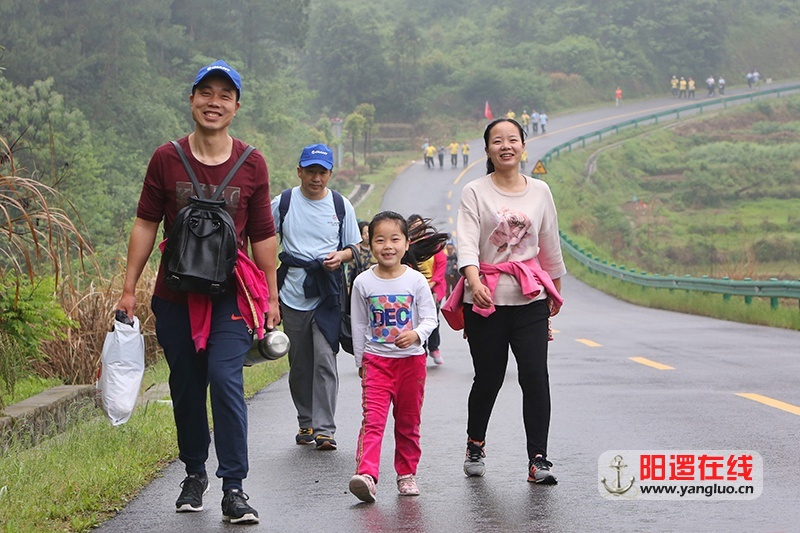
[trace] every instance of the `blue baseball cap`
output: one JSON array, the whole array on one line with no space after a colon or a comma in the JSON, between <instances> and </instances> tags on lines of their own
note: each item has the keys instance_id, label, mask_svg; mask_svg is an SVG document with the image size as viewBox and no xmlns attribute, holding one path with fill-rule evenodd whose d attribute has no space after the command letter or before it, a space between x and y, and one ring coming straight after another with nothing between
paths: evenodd
<instances>
[{"instance_id":1,"label":"blue baseball cap","mask_svg":"<svg viewBox=\"0 0 800 533\"><path fill-rule=\"evenodd\" d=\"M305 147L302 152L299 162L299 167L307 167L315 164L320 165L331 171L334 165L333 151L327 146L323 144L314 144Z\"/></svg>"},{"instance_id":2,"label":"blue baseball cap","mask_svg":"<svg viewBox=\"0 0 800 533\"><path fill-rule=\"evenodd\" d=\"M227 76L234 85L236 87L239 97L241 96L242 86L241 75L223 60L218 60L211 64L201 68L198 72L193 85L193 88L197 86L208 74L223 74Z\"/></svg>"}]
</instances>

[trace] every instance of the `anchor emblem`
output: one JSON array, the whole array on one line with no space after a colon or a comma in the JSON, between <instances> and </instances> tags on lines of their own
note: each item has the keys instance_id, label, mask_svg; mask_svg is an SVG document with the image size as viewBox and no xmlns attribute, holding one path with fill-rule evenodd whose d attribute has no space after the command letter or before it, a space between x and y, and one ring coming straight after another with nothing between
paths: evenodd
<instances>
[{"instance_id":1,"label":"anchor emblem","mask_svg":"<svg viewBox=\"0 0 800 533\"><path fill-rule=\"evenodd\" d=\"M616 479L611 486L608 485L605 477L601 477L601 481L608 492L612 494L619 495L623 494L629 490L633 485L635 481L635 477L630 477L630 483L625 487L622 486L621 477L621 471L628 466L625 464L621 455L616 455L609 466L616 471Z\"/></svg>"}]
</instances>

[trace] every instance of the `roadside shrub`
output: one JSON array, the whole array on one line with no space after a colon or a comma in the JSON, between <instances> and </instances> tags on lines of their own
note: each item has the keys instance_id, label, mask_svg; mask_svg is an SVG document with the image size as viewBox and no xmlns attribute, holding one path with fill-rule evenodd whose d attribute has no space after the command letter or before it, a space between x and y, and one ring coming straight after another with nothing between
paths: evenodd
<instances>
[{"instance_id":1,"label":"roadside shrub","mask_svg":"<svg viewBox=\"0 0 800 533\"><path fill-rule=\"evenodd\" d=\"M50 276L35 279L31 281L27 278L9 277L0 280L0 358L4 359L0 365L0 377L9 393L13 393L14 385L18 376L30 370L31 364L43 357L40 350L46 341L65 338L69 329L73 328L76 324L70 320L56 299L54 278Z\"/></svg>"},{"instance_id":2,"label":"roadside shrub","mask_svg":"<svg viewBox=\"0 0 800 533\"><path fill-rule=\"evenodd\" d=\"M784 236L772 236L760 239L754 242L751 249L756 259L760 262L789 261L795 261L800 262L800 239L794 239Z\"/></svg>"},{"instance_id":3,"label":"roadside shrub","mask_svg":"<svg viewBox=\"0 0 800 533\"><path fill-rule=\"evenodd\" d=\"M75 326L58 303L55 296L55 279L51 276L36 279L32 282L26 278L17 278L0 282L0 329L17 339L24 348L32 353L36 353L43 341L65 337L67 329Z\"/></svg>"},{"instance_id":4,"label":"roadside shrub","mask_svg":"<svg viewBox=\"0 0 800 533\"><path fill-rule=\"evenodd\" d=\"M372 145L372 149L376 151L387 152L399 152L413 150L417 147L411 138L407 139L373 139Z\"/></svg>"},{"instance_id":5,"label":"roadside shrub","mask_svg":"<svg viewBox=\"0 0 800 533\"><path fill-rule=\"evenodd\" d=\"M385 163L387 159L387 156L380 154L369 154L366 159L368 167L371 173L382 167Z\"/></svg>"},{"instance_id":6,"label":"roadside shrub","mask_svg":"<svg viewBox=\"0 0 800 533\"><path fill-rule=\"evenodd\" d=\"M691 266L720 264L724 262L726 258L717 248L715 244L706 240L694 240L686 244L669 246L666 251L667 258L678 264Z\"/></svg>"},{"instance_id":7,"label":"roadside shrub","mask_svg":"<svg viewBox=\"0 0 800 533\"><path fill-rule=\"evenodd\" d=\"M360 175L355 169L347 168L343 168L336 171L335 176L336 181L344 183L350 183Z\"/></svg>"}]
</instances>

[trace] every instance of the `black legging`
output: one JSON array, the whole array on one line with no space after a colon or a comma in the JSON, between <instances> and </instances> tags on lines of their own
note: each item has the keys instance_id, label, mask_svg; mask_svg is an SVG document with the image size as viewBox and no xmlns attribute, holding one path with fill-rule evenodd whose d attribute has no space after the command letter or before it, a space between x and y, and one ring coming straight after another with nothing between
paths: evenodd
<instances>
[{"instance_id":1,"label":"black legging","mask_svg":"<svg viewBox=\"0 0 800 533\"><path fill-rule=\"evenodd\" d=\"M465 304L464 311L466 332L475 373L468 403L468 417L467 432L470 439L484 442L491 413L506 373L509 345L516 358L519 373L518 378L523 394L523 419L527 441L527 452L530 460L540 453L546 457L551 409L548 368L547 363L549 310L545 301L541 300L522 306L497 306L494 313L485 318L472 311L472 305Z\"/></svg>"}]
</instances>

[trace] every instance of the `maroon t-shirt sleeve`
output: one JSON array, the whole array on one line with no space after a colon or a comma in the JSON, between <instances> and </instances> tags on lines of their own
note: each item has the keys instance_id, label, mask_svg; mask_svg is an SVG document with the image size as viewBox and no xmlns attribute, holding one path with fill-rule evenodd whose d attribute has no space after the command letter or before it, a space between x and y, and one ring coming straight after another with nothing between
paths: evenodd
<instances>
[{"instance_id":1,"label":"maroon t-shirt sleeve","mask_svg":"<svg viewBox=\"0 0 800 533\"><path fill-rule=\"evenodd\" d=\"M248 159L252 159L254 164L255 186L247 204L246 234L251 242L259 242L276 235L276 231L270 203L269 177L266 162L261 153L255 150Z\"/></svg>"}]
</instances>

